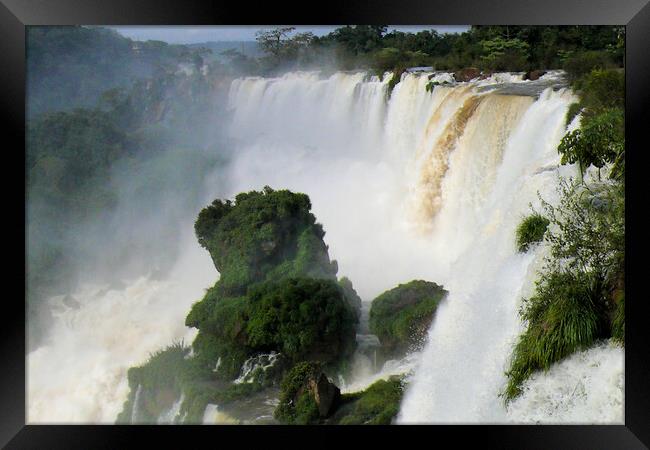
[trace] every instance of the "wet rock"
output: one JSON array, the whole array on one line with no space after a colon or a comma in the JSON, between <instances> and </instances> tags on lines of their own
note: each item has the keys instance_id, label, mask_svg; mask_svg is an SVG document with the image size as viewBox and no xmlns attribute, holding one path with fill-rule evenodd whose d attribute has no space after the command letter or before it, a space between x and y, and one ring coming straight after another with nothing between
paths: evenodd
<instances>
[{"instance_id":1,"label":"wet rock","mask_svg":"<svg viewBox=\"0 0 650 450\"><path fill-rule=\"evenodd\" d=\"M543 70L533 70L525 73L523 79L525 80L529 80L533 81L537 80L542 76L546 74L547 72Z\"/></svg>"},{"instance_id":2,"label":"wet rock","mask_svg":"<svg viewBox=\"0 0 650 450\"><path fill-rule=\"evenodd\" d=\"M470 67L469 68L465 68L455 72L453 76L457 82L468 82L473 79L477 78L481 75L481 71L478 68Z\"/></svg>"},{"instance_id":3,"label":"wet rock","mask_svg":"<svg viewBox=\"0 0 650 450\"><path fill-rule=\"evenodd\" d=\"M318 406L319 413L321 417L327 417L337 404L340 397L340 389L335 385L329 381L325 374L321 373L317 380L313 378L309 380L309 388Z\"/></svg>"}]
</instances>

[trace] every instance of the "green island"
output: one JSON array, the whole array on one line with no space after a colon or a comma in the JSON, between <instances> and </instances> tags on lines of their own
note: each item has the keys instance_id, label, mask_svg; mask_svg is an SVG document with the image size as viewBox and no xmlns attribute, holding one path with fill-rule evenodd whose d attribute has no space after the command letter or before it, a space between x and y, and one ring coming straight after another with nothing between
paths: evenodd
<instances>
[{"instance_id":1,"label":"green island","mask_svg":"<svg viewBox=\"0 0 650 450\"><path fill-rule=\"evenodd\" d=\"M221 277L191 309L185 323L199 331L190 348L178 342L152 355L144 365L131 368L128 373L130 392L117 423L153 421L171 407L178 398L184 398L177 413L184 423L200 423L208 403L224 406L261 391L276 392L279 386L280 402L273 416L281 423L388 423L396 415L403 388L403 380L378 381L363 392L340 395L339 388L330 381L346 374L355 348L362 303L348 278L337 279L337 263L329 258L328 249L323 241L324 231L311 211L309 196L285 190L274 190L267 186L264 190L238 194L233 201L215 200L200 212L195 223L196 239L210 254ZM436 307L447 292L439 285L415 279L383 294L373 301L370 316L370 329L380 337L383 354L393 357L415 350L431 323Z\"/></svg>"}]
</instances>

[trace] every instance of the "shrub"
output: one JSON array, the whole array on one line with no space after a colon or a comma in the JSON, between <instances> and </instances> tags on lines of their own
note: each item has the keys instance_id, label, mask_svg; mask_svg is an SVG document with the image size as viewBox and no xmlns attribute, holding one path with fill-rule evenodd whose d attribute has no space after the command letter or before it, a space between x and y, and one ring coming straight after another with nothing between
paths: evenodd
<instances>
[{"instance_id":1,"label":"shrub","mask_svg":"<svg viewBox=\"0 0 650 450\"><path fill-rule=\"evenodd\" d=\"M541 215L539 214L532 214L524 219L517 228L516 233L516 245L519 252L526 252L533 243L541 242L549 224L549 220Z\"/></svg>"},{"instance_id":2,"label":"shrub","mask_svg":"<svg viewBox=\"0 0 650 450\"><path fill-rule=\"evenodd\" d=\"M356 317L354 311L350 308L340 287L332 281L303 278L295 279L291 278L277 283L266 283L250 290L250 316L246 326L248 341L247 345L256 350L277 350L291 361L306 360L314 360L329 363L350 354L354 347Z\"/></svg>"},{"instance_id":3,"label":"shrub","mask_svg":"<svg viewBox=\"0 0 650 450\"><path fill-rule=\"evenodd\" d=\"M596 113L605 109L618 108L623 109L625 96L625 76L624 71L616 69L602 70L596 69L585 75L574 84L580 95L580 102L583 107Z\"/></svg>"},{"instance_id":4,"label":"shrub","mask_svg":"<svg viewBox=\"0 0 650 450\"><path fill-rule=\"evenodd\" d=\"M561 164L567 164L578 163L581 171L590 166L602 168L607 164L614 164L624 152L625 143L623 111L619 109L610 109L593 116L587 116L583 119L581 128L566 134L562 139L557 151L562 155Z\"/></svg>"},{"instance_id":5,"label":"shrub","mask_svg":"<svg viewBox=\"0 0 650 450\"><path fill-rule=\"evenodd\" d=\"M406 284L402 284L395 288L385 292L372 301L369 318L369 326L372 333L378 336L384 352L389 355L393 355L420 347L425 337L439 303L447 293L442 287L434 283L420 280L415 280Z\"/></svg>"}]
</instances>

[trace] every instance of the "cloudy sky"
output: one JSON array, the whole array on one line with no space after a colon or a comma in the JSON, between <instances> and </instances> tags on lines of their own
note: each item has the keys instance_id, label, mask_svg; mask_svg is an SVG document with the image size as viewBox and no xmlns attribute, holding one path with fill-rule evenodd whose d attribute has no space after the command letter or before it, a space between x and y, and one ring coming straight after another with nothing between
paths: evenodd
<instances>
[{"instance_id":1,"label":"cloudy sky","mask_svg":"<svg viewBox=\"0 0 650 450\"><path fill-rule=\"evenodd\" d=\"M213 41L250 41L255 40L255 32L261 29L269 29L277 26L273 25L266 26L260 25L258 26L115 26L111 27L123 35L135 40L160 40L170 43L183 44ZM466 31L470 26L433 25L427 26L390 26L389 30L397 29L402 31L415 32L427 29L434 29L441 33L454 33ZM309 26L296 26L297 31L302 32L310 31L316 35L323 35L332 31L340 26L325 26L321 25Z\"/></svg>"}]
</instances>

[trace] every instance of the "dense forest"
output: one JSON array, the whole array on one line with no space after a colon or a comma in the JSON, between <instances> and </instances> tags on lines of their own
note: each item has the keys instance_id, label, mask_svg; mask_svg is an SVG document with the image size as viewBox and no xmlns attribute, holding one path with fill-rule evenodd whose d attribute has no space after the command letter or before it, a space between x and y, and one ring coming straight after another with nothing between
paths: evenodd
<instances>
[{"instance_id":1,"label":"dense forest","mask_svg":"<svg viewBox=\"0 0 650 450\"><path fill-rule=\"evenodd\" d=\"M289 27L260 31L257 36L258 44L265 54L260 58L252 58L235 50L228 53L237 67L250 74L263 74L292 69L329 68L344 70L361 69L371 69L381 73L388 71L401 71L410 67L424 66L439 70L455 71L472 66L484 71L529 71L567 68L576 59L597 59L599 63L612 67L622 67L624 54L624 27L598 26L472 26L467 32L441 34L434 30L428 30L412 33L395 30L387 32L387 26L343 26L324 36L315 36L310 33L295 33L295 28Z\"/></svg>"}]
</instances>

